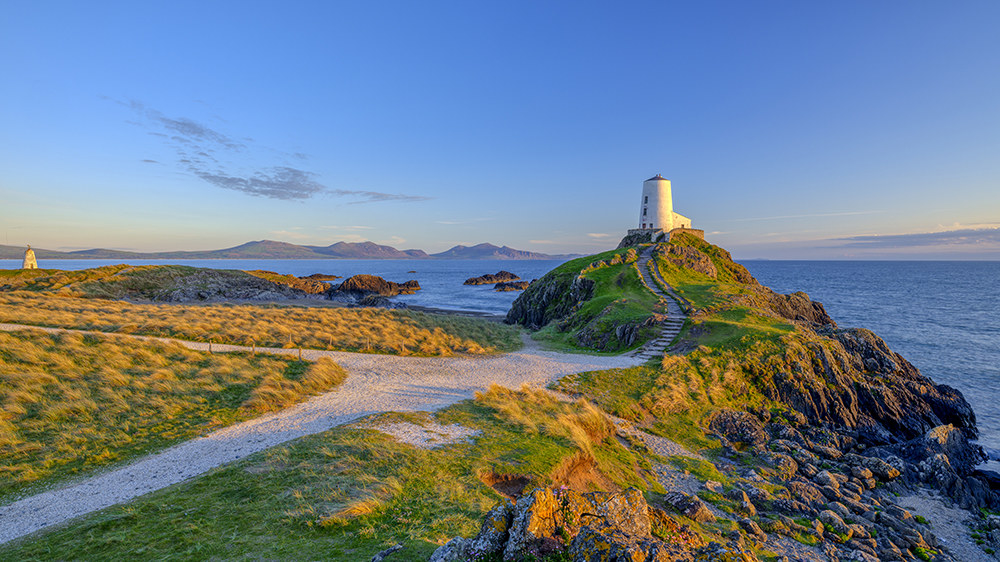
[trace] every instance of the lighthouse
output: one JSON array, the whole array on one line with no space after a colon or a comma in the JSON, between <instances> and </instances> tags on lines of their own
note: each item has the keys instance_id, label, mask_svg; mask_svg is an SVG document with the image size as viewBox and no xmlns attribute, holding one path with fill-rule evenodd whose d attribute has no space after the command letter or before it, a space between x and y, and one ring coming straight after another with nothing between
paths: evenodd
<instances>
[{"instance_id":1,"label":"lighthouse","mask_svg":"<svg viewBox=\"0 0 1000 562\"><path fill-rule=\"evenodd\" d=\"M673 211L671 187L670 181L658 174L643 182L642 195L638 225L640 230L650 230L668 232L676 228L691 228L691 220L688 218Z\"/></svg>"},{"instance_id":2,"label":"lighthouse","mask_svg":"<svg viewBox=\"0 0 1000 562\"><path fill-rule=\"evenodd\" d=\"M704 239L704 231L691 228L692 220L673 211L671 181L658 174L643 182L639 211L638 228L628 229L627 234L619 244L619 248L627 247L645 243L669 242L673 235L683 233L692 235L698 238Z\"/></svg>"},{"instance_id":3,"label":"lighthouse","mask_svg":"<svg viewBox=\"0 0 1000 562\"><path fill-rule=\"evenodd\" d=\"M22 269L37 269L38 267L35 254L29 245L25 252L22 264Z\"/></svg>"}]
</instances>

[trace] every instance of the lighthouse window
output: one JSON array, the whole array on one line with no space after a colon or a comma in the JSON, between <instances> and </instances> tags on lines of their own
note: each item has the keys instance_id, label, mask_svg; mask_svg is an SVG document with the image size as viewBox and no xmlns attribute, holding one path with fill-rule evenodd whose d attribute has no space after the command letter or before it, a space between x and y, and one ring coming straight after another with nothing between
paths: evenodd
<instances>
[{"instance_id":1,"label":"lighthouse window","mask_svg":"<svg viewBox=\"0 0 1000 562\"><path fill-rule=\"evenodd\" d=\"M643 216L646 216L647 212L647 208L644 207L643 210Z\"/></svg>"},{"instance_id":2,"label":"lighthouse window","mask_svg":"<svg viewBox=\"0 0 1000 562\"><path fill-rule=\"evenodd\" d=\"M644 196L644 204L648 204L648 196Z\"/></svg>"}]
</instances>

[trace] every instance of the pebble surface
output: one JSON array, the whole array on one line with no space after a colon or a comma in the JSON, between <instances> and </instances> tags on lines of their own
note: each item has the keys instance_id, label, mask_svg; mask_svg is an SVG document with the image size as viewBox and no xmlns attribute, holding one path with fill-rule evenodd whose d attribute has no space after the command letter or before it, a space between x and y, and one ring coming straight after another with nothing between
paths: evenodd
<instances>
[{"instance_id":1,"label":"pebble surface","mask_svg":"<svg viewBox=\"0 0 1000 562\"><path fill-rule=\"evenodd\" d=\"M525 337L525 347L516 352L490 356L410 357L311 350L302 350L302 359L315 360L322 356L330 357L346 369L350 375L341 387L286 409L228 427L138 460L131 464L65 487L30 496L0 507L0 544L195 477L209 470L296 438L321 432L371 414L393 411L433 411L466 399L495 383L508 388L518 388L524 384L543 386L565 375L586 371L634 366L641 361L627 356L595 356L544 351ZM177 342L191 349L208 351L208 343L129 336L138 338ZM0 323L0 330L40 329L52 332L75 331ZM296 349L256 348L261 353L297 355ZM212 344L213 352L250 350L242 346Z\"/></svg>"}]
</instances>

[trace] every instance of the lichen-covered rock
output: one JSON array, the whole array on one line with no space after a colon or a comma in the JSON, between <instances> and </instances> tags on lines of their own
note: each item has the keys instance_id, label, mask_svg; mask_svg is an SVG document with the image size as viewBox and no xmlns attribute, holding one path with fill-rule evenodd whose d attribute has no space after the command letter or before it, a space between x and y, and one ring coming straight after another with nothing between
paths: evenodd
<instances>
[{"instance_id":1,"label":"lichen-covered rock","mask_svg":"<svg viewBox=\"0 0 1000 562\"><path fill-rule=\"evenodd\" d=\"M752 447L759 447L765 444L770 438L764 430L763 425L757 417L747 412L729 409L724 409L714 415L709 424L709 429L729 442L745 444Z\"/></svg>"},{"instance_id":2,"label":"lichen-covered rock","mask_svg":"<svg viewBox=\"0 0 1000 562\"><path fill-rule=\"evenodd\" d=\"M501 292L523 291L527 289L531 282L529 281L507 281L494 284L494 291Z\"/></svg>"},{"instance_id":3,"label":"lichen-covered rock","mask_svg":"<svg viewBox=\"0 0 1000 562\"><path fill-rule=\"evenodd\" d=\"M664 499L670 506L691 519L697 522L714 522L716 517L702 500L696 496L689 495L676 490L668 493Z\"/></svg>"}]
</instances>

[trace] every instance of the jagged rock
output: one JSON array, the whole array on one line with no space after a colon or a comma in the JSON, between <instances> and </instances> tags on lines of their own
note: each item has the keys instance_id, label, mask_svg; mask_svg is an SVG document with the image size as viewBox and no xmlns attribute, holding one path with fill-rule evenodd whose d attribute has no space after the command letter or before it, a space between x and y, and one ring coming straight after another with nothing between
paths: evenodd
<instances>
[{"instance_id":1,"label":"jagged rock","mask_svg":"<svg viewBox=\"0 0 1000 562\"><path fill-rule=\"evenodd\" d=\"M718 271L710 257L695 248L688 246L680 246L671 244L657 246L654 255L660 257L673 264L682 267L704 274L713 279L718 278Z\"/></svg>"},{"instance_id":2,"label":"jagged rock","mask_svg":"<svg viewBox=\"0 0 1000 562\"><path fill-rule=\"evenodd\" d=\"M471 540L460 537L455 537L434 551L429 559L429 562L465 562L471 559Z\"/></svg>"},{"instance_id":3,"label":"jagged rock","mask_svg":"<svg viewBox=\"0 0 1000 562\"><path fill-rule=\"evenodd\" d=\"M407 304L392 301L388 298L384 296L376 294L368 294L361 298L356 304L361 307L383 308L392 309L403 309L407 308Z\"/></svg>"},{"instance_id":4,"label":"jagged rock","mask_svg":"<svg viewBox=\"0 0 1000 562\"><path fill-rule=\"evenodd\" d=\"M744 529L748 534L752 536L758 541L762 543L766 542L767 538L766 534L754 520L747 517L740 520L739 523L740 527Z\"/></svg>"},{"instance_id":5,"label":"jagged rock","mask_svg":"<svg viewBox=\"0 0 1000 562\"><path fill-rule=\"evenodd\" d=\"M519 324L532 329L539 329L553 320L562 318L572 313L578 306L592 297L595 285L593 281L582 276L570 277L558 276L553 273L549 273L530 285L514 302L506 317L506 323Z\"/></svg>"},{"instance_id":6,"label":"jagged rock","mask_svg":"<svg viewBox=\"0 0 1000 562\"><path fill-rule=\"evenodd\" d=\"M830 510L824 510L819 513L818 519L826 526L830 526L834 534L833 538L836 542L843 543L851 539L855 531L843 521L843 519L834 512Z\"/></svg>"},{"instance_id":7,"label":"jagged rock","mask_svg":"<svg viewBox=\"0 0 1000 562\"><path fill-rule=\"evenodd\" d=\"M516 281L521 278L517 275L506 270L502 270L494 274L487 274L477 277L468 278L464 283L464 285L472 285L495 284L505 282Z\"/></svg>"},{"instance_id":8,"label":"jagged rock","mask_svg":"<svg viewBox=\"0 0 1000 562\"><path fill-rule=\"evenodd\" d=\"M397 544L382 551L381 551L371 558L370 562L383 562L387 557L396 552L404 548L402 544Z\"/></svg>"},{"instance_id":9,"label":"jagged rock","mask_svg":"<svg viewBox=\"0 0 1000 562\"><path fill-rule=\"evenodd\" d=\"M696 496L692 496L679 491L672 491L665 496L665 501L675 509L691 519L698 522L713 522L717 519L712 512L702 500Z\"/></svg>"},{"instance_id":10,"label":"jagged rock","mask_svg":"<svg viewBox=\"0 0 1000 562\"><path fill-rule=\"evenodd\" d=\"M799 467L795 460L790 456L786 454L776 453L771 453L766 459L774 468L778 477L784 480L790 480L798 471Z\"/></svg>"},{"instance_id":11,"label":"jagged rock","mask_svg":"<svg viewBox=\"0 0 1000 562\"><path fill-rule=\"evenodd\" d=\"M330 290L328 294L352 295L359 299L370 294L375 294L388 297L404 294L412 294L421 288L416 280L411 280L401 284L389 281L374 275L360 274L351 277L342 282L339 286Z\"/></svg>"},{"instance_id":12,"label":"jagged rock","mask_svg":"<svg viewBox=\"0 0 1000 562\"><path fill-rule=\"evenodd\" d=\"M455 538L436 550L430 559L434 562L446 562L478 559L503 553L503 560L513 561L560 552L577 561L658 561L731 560L748 561L756 559L738 548L721 548L715 544L706 546L697 534L679 525L666 513L648 506L639 490L630 489L620 493L597 492L582 494L569 490L554 491L540 488L522 496L512 508L507 504L496 506L486 517L476 538L471 539ZM669 542L653 537L654 522L656 528L670 538Z\"/></svg>"},{"instance_id":13,"label":"jagged rock","mask_svg":"<svg viewBox=\"0 0 1000 562\"><path fill-rule=\"evenodd\" d=\"M709 428L718 435L733 443L742 443L754 447L759 447L768 442L769 438L758 418L747 412L728 409L724 409L715 414L709 423Z\"/></svg>"},{"instance_id":14,"label":"jagged rock","mask_svg":"<svg viewBox=\"0 0 1000 562\"><path fill-rule=\"evenodd\" d=\"M497 283L494 287L494 291L501 292L522 291L527 289L531 282L529 281L508 281Z\"/></svg>"},{"instance_id":15,"label":"jagged rock","mask_svg":"<svg viewBox=\"0 0 1000 562\"><path fill-rule=\"evenodd\" d=\"M789 294L782 294L766 289L769 300L770 308L783 317L792 320L805 322L815 327L824 327L837 328L836 323L828 314L822 304L811 300L807 294L801 291Z\"/></svg>"}]
</instances>

